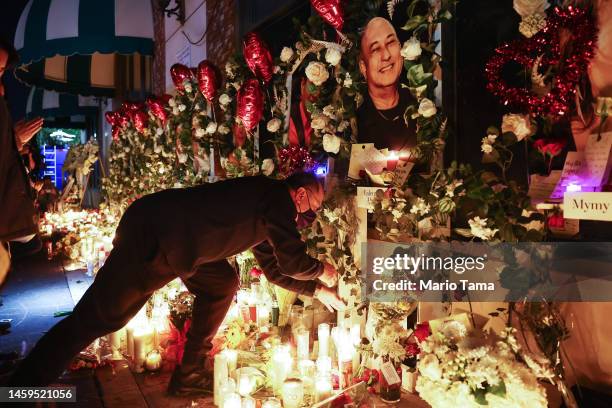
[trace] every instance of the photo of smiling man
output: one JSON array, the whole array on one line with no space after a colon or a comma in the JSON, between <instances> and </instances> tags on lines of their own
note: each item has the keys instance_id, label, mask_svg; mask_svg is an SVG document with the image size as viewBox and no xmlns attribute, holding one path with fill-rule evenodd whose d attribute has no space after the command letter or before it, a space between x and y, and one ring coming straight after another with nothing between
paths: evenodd
<instances>
[{"instance_id":1,"label":"photo of smiling man","mask_svg":"<svg viewBox=\"0 0 612 408\"><path fill-rule=\"evenodd\" d=\"M407 124L404 120L404 113L408 105L415 102L408 89L400 87L400 77L403 66L403 59L400 53L401 49L401 44L394 27L389 21L381 17L375 17L368 22L361 36L359 68L366 81L368 89L368 94L364 96L364 102L357 111L358 129L358 135L357 142L362 143L374 143L376 148L381 149L387 148L396 151L401 151L416 145L416 130L415 121L411 120Z\"/></svg>"}]
</instances>

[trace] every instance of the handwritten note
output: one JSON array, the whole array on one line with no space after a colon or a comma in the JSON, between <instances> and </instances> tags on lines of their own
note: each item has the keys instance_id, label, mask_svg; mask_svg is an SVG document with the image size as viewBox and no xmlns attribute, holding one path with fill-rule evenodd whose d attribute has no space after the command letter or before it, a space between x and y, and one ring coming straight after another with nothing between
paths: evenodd
<instances>
[{"instance_id":1,"label":"handwritten note","mask_svg":"<svg viewBox=\"0 0 612 408\"><path fill-rule=\"evenodd\" d=\"M373 210L373 203L376 191L380 190L384 192L386 189L386 187L357 187L357 204L358 208L365 208L369 210Z\"/></svg>"},{"instance_id":2,"label":"handwritten note","mask_svg":"<svg viewBox=\"0 0 612 408\"><path fill-rule=\"evenodd\" d=\"M529 189L528 194L534 202L549 200L557 185L560 179L562 171L558 170L552 170L549 176L531 175Z\"/></svg>"},{"instance_id":3,"label":"handwritten note","mask_svg":"<svg viewBox=\"0 0 612 408\"><path fill-rule=\"evenodd\" d=\"M392 184L397 187L401 187L404 183L408 177L411 171L415 164L411 162L407 162L400 160L398 163L396 168L394 172L394 176Z\"/></svg>"},{"instance_id":4,"label":"handwritten note","mask_svg":"<svg viewBox=\"0 0 612 408\"><path fill-rule=\"evenodd\" d=\"M585 185L596 186L600 186L606 182L610 171L610 154L612 147L612 132L601 133L601 140L598 140L598 134L589 135L584 152L584 157L586 162L588 183Z\"/></svg>"}]
</instances>

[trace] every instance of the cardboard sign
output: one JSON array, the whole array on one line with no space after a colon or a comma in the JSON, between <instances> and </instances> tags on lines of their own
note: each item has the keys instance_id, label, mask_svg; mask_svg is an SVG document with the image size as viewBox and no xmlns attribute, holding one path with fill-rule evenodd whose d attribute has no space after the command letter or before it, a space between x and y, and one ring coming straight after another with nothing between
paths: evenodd
<instances>
[{"instance_id":1,"label":"cardboard sign","mask_svg":"<svg viewBox=\"0 0 612 408\"><path fill-rule=\"evenodd\" d=\"M370 210L374 209L373 201L376 193L376 191L380 190L384 192L388 188L384 187L357 187L357 208L364 208Z\"/></svg>"},{"instance_id":2,"label":"cardboard sign","mask_svg":"<svg viewBox=\"0 0 612 408\"><path fill-rule=\"evenodd\" d=\"M366 159L369 153L370 149L374 148L374 143L365 143L363 144L352 144L350 160L349 164L348 177L355 179L360 179L360 171L364 169L363 163Z\"/></svg>"},{"instance_id":3,"label":"cardboard sign","mask_svg":"<svg viewBox=\"0 0 612 408\"><path fill-rule=\"evenodd\" d=\"M595 193L589 192L581 192L579 193L566 193L564 197L564 218L606 221L612 221L612 192L599 192Z\"/></svg>"},{"instance_id":4,"label":"cardboard sign","mask_svg":"<svg viewBox=\"0 0 612 408\"><path fill-rule=\"evenodd\" d=\"M415 164L411 162L407 162L399 160L396 168L394 172L394 177L392 183L395 187L401 187L404 183L408 177L411 171Z\"/></svg>"},{"instance_id":5,"label":"cardboard sign","mask_svg":"<svg viewBox=\"0 0 612 408\"><path fill-rule=\"evenodd\" d=\"M391 362L387 361L387 362L383 363L381 367L381 371L387 384L390 385L401 383L401 379L398 374L395 368Z\"/></svg>"}]
</instances>

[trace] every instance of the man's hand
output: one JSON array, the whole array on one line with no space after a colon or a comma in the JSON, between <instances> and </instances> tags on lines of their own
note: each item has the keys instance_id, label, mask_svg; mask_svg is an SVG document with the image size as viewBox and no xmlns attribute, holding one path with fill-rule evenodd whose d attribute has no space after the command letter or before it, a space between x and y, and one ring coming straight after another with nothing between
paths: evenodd
<instances>
[{"instance_id":1,"label":"man's hand","mask_svg":"<svg viewBox=\"0 0 612 408\"><path fill-rule=\"evenodd\" d=\"M39 117L26 122L27 121L22 120L14 124L15 139L18 151L21 153L24 145L30 141L32 137L42 129L43 123L43 119Z\"/></svg>"},{"instance_id":2,"label":"man's hand","mask_svg":"<svg viewBox=\"0 0 612 408\"><path fill-rule=\"evenodd\" d=\"M319 301L325 305L330 312L337 310L342 311L346 308L346 304L343 302L334 289L331 289L321 285L318 285L315 291L314 295Z\"/></svg>"},{"instance_id":3,"label":"man's hand","mask_svg":"<svg viewBox=\"0 0 612 408\"><path fill-rule=\"evenodd\" d=\"M332 265L328 263L323 263L324 267L324 272L318 279L324 284L328 287L332 287L336 286L338 279L338 273Z\"/></svg>"}]
</instances>

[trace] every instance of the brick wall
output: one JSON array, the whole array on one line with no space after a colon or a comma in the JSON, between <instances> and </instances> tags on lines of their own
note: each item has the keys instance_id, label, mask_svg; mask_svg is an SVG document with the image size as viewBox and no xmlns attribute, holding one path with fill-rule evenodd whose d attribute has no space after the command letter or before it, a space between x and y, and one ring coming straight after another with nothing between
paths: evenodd
<instances>
[{"instance_id":1,"label":"brick wall","mask_svg":"<svg viewBox=\"0 0 612 408\"><path fill-rule=\"evenodd\" d=\"M237 0L208 0L207 9L207 22L209 23L207 37L207 58L216 65L223 70L223 68L229 57L235 53L237 40Z\"/></svg>"},{"instance_id":2,"label":"brick wall","mask_svg":"<svg viewBox=\"0 0 612 408\"><path fill-rule=\"evenodd\" d=\"M158 6L159 2L155 0L151 0L153 9L154 35L154 53L152 73L153 82L152 86L152 90L155 95L162 95L165 91L165 32L164 15L163 10Z\"/></svg>"}]
</instances>

